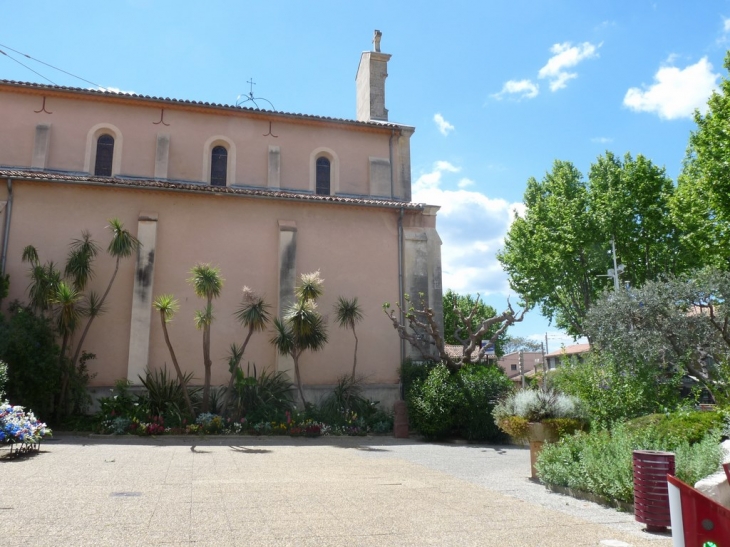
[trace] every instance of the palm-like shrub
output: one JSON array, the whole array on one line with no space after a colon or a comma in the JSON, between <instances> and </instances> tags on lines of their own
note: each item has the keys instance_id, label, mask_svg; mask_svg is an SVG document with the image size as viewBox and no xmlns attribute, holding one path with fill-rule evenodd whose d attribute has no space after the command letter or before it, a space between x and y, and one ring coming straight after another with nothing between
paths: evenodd
<instances>
[{"instance_id":1,"label":"palm-like shrub","mask_svg":"<svg viewBox=\"0 0 730 547\"><path fill-rule=\"evenodd\" d=\"M280 355L290 355L293 359L297 387L303 406L307 404L303 393L299 362L300 358L304 351L317 351L323 348L327 342L327 333L324 319L317 309L316 301L323 293L323 282L318 271L301 275L300 282L296 289L296 300L285 313L283 320L274 319L275 334L270 341L276 348Z\"/></svg>"},{"instance_id":2,"label":"palm-like shrub","mask_svg":"<svg viewBox=\"0 0 730 547\"><path fill-rule=\"evenodd\" d=\"M168 334L167 325L172 319L179 307L178 301L171 295L165 294L157 297L153 302L153 306L160 314L163 333L178 379L185 401L186 408L191 417L196 416L189 396L187 385L191 375L184 375L179 365L178 361Z\"/></svg>"},{"instance_id":3,"label":"palm-like shrub","mask_svg":"<svg viewBox=\"0 0 730 547\"><path fill-rule=\"evenodd\" d=\"M193 418L194 414L189 415L187 409L189 398L187 390L183 385L187 385L193 373L185 376L182 384L168 374L167 367L151 371L146 371L145 376L138 376L147 393L139 397L145 405L150 416L164 416L166 422L180 425L185 418Z\"/></svg>"},{"instance_id":4,"label":"palm-like shrub","mask_svg":"<svg viewBox=\"0 0 730 547\"><path fill-rule=\"evenodd\" d=\"M247 331L246 337L241 346L234 344L231 347L229 362L229 369L231 374L226 392L226 406L230 405L233 395L233 386L239 371L241 371L240 364L248 344L253 334L264 330L270 320L269 305L265 302L264 298L256 293L248 287L244 285L242 300L240 305L235 314L235 316L241 324Z\"/></svg>"},{"instance_id":5,"label":"palm-like shrub","mask_svg":"<svg viewBox=\"0 0 730 547\"><path fill-rule=\"evenodd\" d=\"M341 328L352 330L355 341L352 374L352 379L355 380L357 361L358 339L355 328L358 323L362 321L364 315L356 297L349 299L340 296L335 306L335 315L336 321Z\"/></svg>"},{"instance_id":6,"label":"palm-like shrub","mask_svg":"<svg viewBox=\"0 0 730 547\"><path fill-rule=\"evenodd\" d=\"M221 276L219 269L208 264L198 264L191 269L191 277L187 280L192 285L197 296L206 300L205 309L196 311L195 318L196 327L203 332L203 343L204 377L202 411L206 414L209 410L210 387L211 379L212 361L210 356L211 352L211 325L214 318L213 314L212 299L220 296L224 280Z\"/></svg>"}]
</instances>

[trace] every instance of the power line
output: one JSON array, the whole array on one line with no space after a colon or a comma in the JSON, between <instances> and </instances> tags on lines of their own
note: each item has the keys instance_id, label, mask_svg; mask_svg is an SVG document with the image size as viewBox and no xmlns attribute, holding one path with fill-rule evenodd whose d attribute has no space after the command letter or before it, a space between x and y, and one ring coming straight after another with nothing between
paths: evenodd
<instances>
[{"instance_id":1,"label":"power line","mask_svg":"<svg viewBox=\"0 0 730 547\"><path fill-rule=\"evenodd\" d=\"M56 85L53 81L36 71L4 52L4 51L0 50L0 53L4 55L11 60L17 63L51 83L51 84Z\"/></svg>"},{"instance_id":2,"label":"power line","mask_svg":"<svg viewBox=\"0 0 730 547\"><path fill-rule=\"evenodd\" d=\"M34 58L27 54L16 50L6 45L0 44L0 47L14 52L36 62L37 62L75 78L99 88L106 89L105 87L64 70L50 64ZM25 67L53 84L51 80L27 66L0 50L0 52L9 58Z\"/></svg>"}]
</instances>

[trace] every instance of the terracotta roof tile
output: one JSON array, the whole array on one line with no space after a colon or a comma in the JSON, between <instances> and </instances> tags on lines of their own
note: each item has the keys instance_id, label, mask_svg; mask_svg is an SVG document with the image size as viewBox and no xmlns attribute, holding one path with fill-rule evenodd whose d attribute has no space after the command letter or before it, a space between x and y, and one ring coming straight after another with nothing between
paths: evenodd
<instances>
[{"instance_id":1,"label":"terracotta roof tile","mask_svg":"<svg viewBox=\"0 0 730 547\"><path fill-rule=\"evenodd\" d=\"M154 190L164 190L181 191L205 194L246 196L258 198L326 203L334 203L357 206L368 206L412 210L416 211L424 209L424 204L391 200L336 196L329 196L313 194L239 187L222 187L199 183L137 178L115 177L101 177L82 174L75 174L5 168L0 168L0 178L9 178L35 181L103 185L113 187L138 188Z\"/></svg>"},{"instance_id":2,"label":"terracotta roof tile","mask_svg":"<svg viewBox=\"0 0 730 547\"><path fill-rule=\"evenodd\" d=\"M386 127L390 128L411 127L406 125L382 121L361 121L349 119L279 111L254 108L218 103L161 97L113 91L64 86L0 79L0 85L66 92L89 95L136 99L142 101L149 101L173 105L177 104L216 109L221 109L240 112L263 113L278 116L351 124L372 127Z\"/></svg>"}]
</instances>

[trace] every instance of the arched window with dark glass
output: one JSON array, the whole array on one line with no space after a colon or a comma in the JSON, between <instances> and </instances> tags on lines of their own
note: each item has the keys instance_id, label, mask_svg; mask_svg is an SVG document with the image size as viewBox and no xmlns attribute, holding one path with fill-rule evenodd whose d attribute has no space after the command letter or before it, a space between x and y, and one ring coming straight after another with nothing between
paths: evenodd
<instances>
[{"instance_id":1,"label":"arched window with dark glass","mask_svg":"<svg viewBox=\"0 0 730 547\"><path fill-rule=\"evenodd\" d=\"M321 195L330 195L331 181L331 164L329 159L325 157L319 157L316 161L316 194Z\"/></svg>"},{"instance_id":2,"label":"arched window with dark glass","mask_svg":"<svg viewBox=\"0 0 730 547\"><path fill-rule=\"evenodd\" d=\"M114 138L108 134L104 134L98 137L97 143L94 174L97 176L112 176L112 170L114 150Z\"/></svg>"},{"instance_id":3,"label":"arched window with dark glass","mask_svg":"<svg viewBox=\"0 0 730 547\"><path fill-rule=\"evenodd\" d=\"M210 184L216 186L226 186L227 182L227 174L228 152L226 148L220 145L214 147L212 151L211 162L211 173Z\"/></svg>"}]
</instances>

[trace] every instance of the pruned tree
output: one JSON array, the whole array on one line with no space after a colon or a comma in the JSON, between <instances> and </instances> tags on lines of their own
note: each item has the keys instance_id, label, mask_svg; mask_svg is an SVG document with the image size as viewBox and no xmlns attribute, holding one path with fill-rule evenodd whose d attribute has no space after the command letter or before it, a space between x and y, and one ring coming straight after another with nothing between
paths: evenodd
<instances>
[{"instance_id":1,"label":"pruned tree","mask_svg":"<svg viewBox=\"0 0 730 547\"><path fill-rule=\"evenodd\" d=\"M461 359L454 359L446 352L444 339L441 335L441 330L433 309L427 306L423 295L420 294L420 309L412 305L403 313L407 323L400 322L397 310L391 308L389 302L383 305L384 312L391 321L400 338L406 341L419 352L425 360L440 360L453 372L457 371L463 363L482 360L489 348L493 347L497 339L505 333L508 327L523 320L525 313L529 310L527 305L519 312L515 312L508 299L507 309L502 313L486 319L477 321L475 319L479 310L479 296L475 299L475 304L467 315L457 308L455 310L463 327L458 327L454 335L463 347ZM491 334L482 348L480 343L491 330ZM473 356L478 347L477 358L473 360ZM410 297L405 294L405 300L410 303Z\"/></svg>"}]
</instances>

